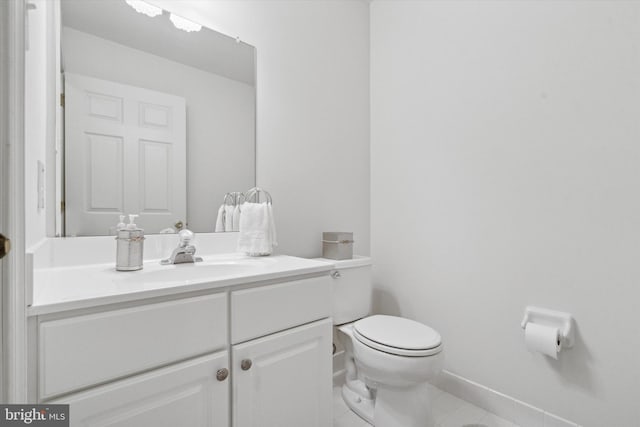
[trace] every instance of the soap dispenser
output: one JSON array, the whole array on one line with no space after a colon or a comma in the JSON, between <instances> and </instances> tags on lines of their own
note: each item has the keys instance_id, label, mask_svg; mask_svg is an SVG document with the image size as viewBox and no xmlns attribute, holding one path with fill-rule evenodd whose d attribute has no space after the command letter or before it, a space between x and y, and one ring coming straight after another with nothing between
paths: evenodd
<instances>
[{"instance_id":1,"label":"soap dispenser","mask_svg":"<svg viewBox=\"0 0 640 427\"><path fill-rule=\"evenodd\" d=\"M116 270L121 271L133 271L143 269L143 256L144 230L140 228L134 223L135 219L139 215L129 214L129 222L124 229L121 215L121 221L118 225L117 238Z\"/></svg>"}]
</instances>

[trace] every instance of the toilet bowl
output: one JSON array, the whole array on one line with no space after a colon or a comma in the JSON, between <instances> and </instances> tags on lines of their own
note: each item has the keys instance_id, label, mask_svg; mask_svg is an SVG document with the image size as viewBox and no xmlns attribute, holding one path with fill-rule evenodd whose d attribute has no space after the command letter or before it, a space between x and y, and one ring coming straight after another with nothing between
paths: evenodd
<instances>
[{"instance_id":1,"label":"toilet bowl","mask_svg":"<svg viewBox=\"0 0 640 427\"><path fill-rule=\"evenodd\" d=\"M428 326L406 318L382 315L369 316L371 299L371 259L364 257L358 257L353 260L338 261L324 260L334 264L335 270L332 275L334 279L334 323L337 328L337 336L345 351L345 382L342 388L342 396L348 407L374 427L430 427L434 425L432 417L428 383L442 370L443 358L443 345L440 335Z\"/></svg>"},{"instance_id":2,"label":"toilet bowl","mask_svg":"<svg viewBox=\"0 0 640 427\"><path fill-rule=\"evenodd\" d=\"M368 317L339 327L339 337L345 348L345 358L353 364L346 363L347 371L342 395L349 408L375 427L419 427L432 426L433 422L427 384L442 370L442 344L439 334L427 326L404 318L377 315ZM389 340L394 330L405 339L404 343L395 336L396 340ZM407 329L417 334L408 334ZM355 367L355 372L348 372Z\"/></svg>"}]
</instances>

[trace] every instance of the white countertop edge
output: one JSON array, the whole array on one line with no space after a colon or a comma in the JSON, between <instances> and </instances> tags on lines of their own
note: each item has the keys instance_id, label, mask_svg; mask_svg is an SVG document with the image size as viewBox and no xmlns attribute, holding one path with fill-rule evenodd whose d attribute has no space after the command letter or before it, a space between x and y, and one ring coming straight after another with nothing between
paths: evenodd
<instances>
[{"instance_id":1,"label":"white countertop edge","mask_svg":"<svg viewBox=\"0 0 640 427\"><path fill-rule=\"evenodd\" d=\"M326 265L300 268L289 270L226 278L205 282L200 282L145 290L137 292L123 293L92 298L88 298L35 305L27 307L27 316L30 317L67 311L98 307L113 304L143 300L153 298L200 291L204 290L222 288L255 283L328 272L332 269L331 264Z\"/></svg>"}]
</instances>

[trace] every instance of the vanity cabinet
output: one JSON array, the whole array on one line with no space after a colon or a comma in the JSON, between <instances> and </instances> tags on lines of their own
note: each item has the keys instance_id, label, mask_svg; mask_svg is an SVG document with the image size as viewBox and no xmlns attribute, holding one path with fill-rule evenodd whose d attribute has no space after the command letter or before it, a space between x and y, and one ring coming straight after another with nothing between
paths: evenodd
<instances>
[{"instance_id":1,"label":"vanity cabinet","mask_svg":"<svg viewBox=\"0 0 640 427\"><path fill-rule=\"evenodd\" d=\"M156 301L129 302L124 306L38 316L35 320L36 361L32 363L34 395L40 403L70 403L70 426L211 427L305 426L330 427L332 423L331 312L331 284L328 274L263 285L228 287L187 297L179 294Z\"/></svg>"}]
</instances>

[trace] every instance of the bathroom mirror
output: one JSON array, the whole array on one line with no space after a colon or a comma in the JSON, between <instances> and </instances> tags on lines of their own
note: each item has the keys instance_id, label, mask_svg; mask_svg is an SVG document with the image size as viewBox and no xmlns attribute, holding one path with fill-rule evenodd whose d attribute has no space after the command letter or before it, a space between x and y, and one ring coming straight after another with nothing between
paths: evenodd
<instances>
[{"instance_id":1,"label":"bathroom mirror","mask_svg":"<svg viewBox=\"0 0 640 427\"><path fill-rule=\"evenodd\" d=\"M113 235L120 214L138 214L137 223L147 233L173 232L182 225L196 232L214 232L218 209L229 192L241 192L255 186L256 51L254 47L146 3L132 0L61 0L61 68L64 90L64 145L62 187L58 206L63 206L61 233L66 236Z\"/></svg>"}]
</instances>

